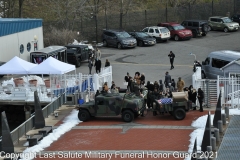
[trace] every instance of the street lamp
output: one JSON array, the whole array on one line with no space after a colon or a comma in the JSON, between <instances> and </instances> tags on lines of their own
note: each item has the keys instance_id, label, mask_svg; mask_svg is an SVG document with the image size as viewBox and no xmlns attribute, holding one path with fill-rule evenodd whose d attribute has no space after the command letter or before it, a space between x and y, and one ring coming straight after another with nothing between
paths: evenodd
<instances>
[{"instance_id":1,"label":"street lamp","mask_svg":"<svg viewBox=\"0 0 240 160\"><path fill-rule=\"evenodd\" d=\"M193 55L195 58L196 61L196 55L192 53L188 54L191 55Z\"/></svg>"}]
</instances>

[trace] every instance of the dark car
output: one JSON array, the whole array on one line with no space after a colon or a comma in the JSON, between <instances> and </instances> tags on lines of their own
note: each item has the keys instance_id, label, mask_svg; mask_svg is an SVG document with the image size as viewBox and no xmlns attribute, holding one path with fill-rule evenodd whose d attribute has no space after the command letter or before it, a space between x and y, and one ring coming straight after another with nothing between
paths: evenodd
<instances>
[{"instance_id":1,"label":"dark car","mask_svg":"<svg viewBox=\"0 0 240 160\"><path fill-rule=\"evenodd\" d=\"M156 44L156 39L151 36L150 36L144 32L129 32L129 34L137 40L137 45L140 46L151 46Z\"/></svg>"},{"instance_id":2,"label":"dark car","mask_svg":"<svg viewBox=\"0 0 240 160\"><path fill-rule=\"evenodd\" d=\"M5 62L1 62L0 60L0 65L1 67L4 63L5 65ZM5 75L0 75L0 79L1 78Z\"/></svg>"},{"instance_id":3,"label":"dark car","mask_svg":"<svg viewBox=\"0 0 240 160\"><path fill-rule=\"evenodd\" d=\"M88 60L92 54L92 53L89 49L88 45L68 45L64 47L68 48L67 49L67 59L68 63L75 65L76 67L80 67L81 63L81 61Z\"/></svg>"},{"instance_id":4,"label":"dark car","mask_svg":"<svg viewBox=\"0 0 240 160\"><path fill-rule=\"evenodd\" d=\"M233 22L235 22L240 23L240 14L235 14L237 15L233 15L231 18Z\"/></svg>"},{"instance_id":5,"label":"dark car","mask_svg":"<svg viewBox=\"0 0 240 160\"><path fill-rule=\"evenodd\" d=\"M119 49L124 48L135 48L137 43L136 39L134 38L125 31L117 30L103 30L102 39L103 42L103 46L113 46L119 48Z\"/></svg>"},{"instance_id":6,"label":"dark car","mask_svg":"<svg viewBox=\"0 0 240 160\"><path fill-rule=\"evenodd\" d=\"M171 36L171 38L172 38L176 41L181 40L179 39L185 40L183 39L188 39L188 40L192 38L192 31L188 29L187 29L183 26L180 24L173 22L167 22L165 23L159 23L158 26L160 26L168 28L170 32Z\"/></svg>"},{"instance_id":7,"label":"dark car","mask_svg":"<svg viewBox=\"0 0 240 160\"><path fill-rule=\"evenodd\" d=\"M186 20L182 22L181 25L188 29L190 29L192 31L193 37L202 36L206 36L209 30L208 23L207 21L201 20Z\"/></svg>"}]
</instances>

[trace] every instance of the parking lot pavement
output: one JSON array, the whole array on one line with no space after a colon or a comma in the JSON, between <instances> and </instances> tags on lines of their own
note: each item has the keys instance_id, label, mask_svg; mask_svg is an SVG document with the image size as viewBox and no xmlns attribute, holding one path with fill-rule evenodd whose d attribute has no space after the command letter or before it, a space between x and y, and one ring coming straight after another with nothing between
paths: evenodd
<instances>
[{"instance_id":1,"label":"parking lot pavement","mask_svg":"<svg viewBox=\"0 0 240 160\"><path fill-rule=\"evenodd\" d=\"M192 67L194 59L194 56L189 55L190 52L196 55L196 59L202 62L210 52L218 50L231 50L240 51L239 40L240 42L240 31L234 32L230 32L226 33L219 31L210 31L206 37L191 38L191 40L181 41L175 41L171 40L166 43L158 43L154 46L144 47L137 47L134 49L119 49L111 47L107 48L106 47L100 48L102 55L101 61L103 67L107 58L113 67L113 80L115 81L116 85L122 88L123 86L124 77L128 71L132 77L137 70L141 73L145 73L146 79L152 82L156 80L163 79L164 81L165 72L168 71L172 77L176 81L178 77L182 77L188 87L192 82L192 73L193 75ZM174 61L175 69L169 71L170 65L168 55L170 51L174 52L176 56ZM87 63L83 63L81 67L77 69L77 72L88 73ZM95 71L93 67L93 74Z\"/></svg>"}]
</instances>

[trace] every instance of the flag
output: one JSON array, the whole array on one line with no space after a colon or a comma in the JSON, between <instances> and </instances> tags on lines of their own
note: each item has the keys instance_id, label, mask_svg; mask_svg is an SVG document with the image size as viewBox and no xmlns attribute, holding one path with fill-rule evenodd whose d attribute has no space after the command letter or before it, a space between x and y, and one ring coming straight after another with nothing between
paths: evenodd
<instances>
[{"instance_id":1,"label":"flag","mask_svg":"<svg viewBox=\"0 0 240 160\"><path fill-rule=\"evenodd\" d=\"M172 98L164 98L157 100L159 104L171 104L172 102Z\"/></svg>"}]
</instances>

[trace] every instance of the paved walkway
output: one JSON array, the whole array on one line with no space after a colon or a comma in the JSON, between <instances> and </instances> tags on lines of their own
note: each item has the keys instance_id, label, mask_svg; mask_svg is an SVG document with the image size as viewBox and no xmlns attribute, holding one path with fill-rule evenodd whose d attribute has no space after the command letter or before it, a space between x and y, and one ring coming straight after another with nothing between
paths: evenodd
<instances>
[{"instance_id":1,"label":"paved walkway","mask_svg":"<svg viewBox=\"0 0 240 160\"><path fill-rule=\"evenodd\" d=\"M191 125L192 121L203 115L207 115L207 110L203 112L195 111L189 111L187 114L185 119L181 121L177 121L171 116L167 114L163 116L161 115L155 116L154 117L150 111L145 117L140 117L136 119L131 123L126 123L122 122L121 117L96 117L87 122L80 123L71 130L60 137L60 138L39 154L39 156L36 160L45 158L45 160L56 159L62 159L66 160L75 159L86 159L90 160L97 159L125 160L149 159L157 159L180 160L185 159L184 155L187 153L189 144L190 134L194 129ZM58 127L62 123L61 119L54 127Z\"/></svg>"}]
</instances>

